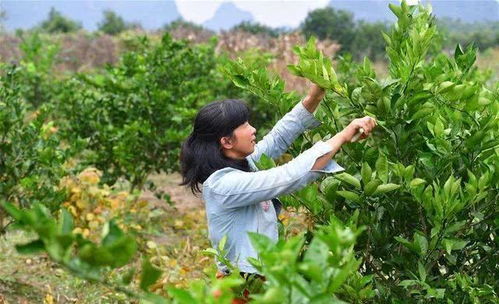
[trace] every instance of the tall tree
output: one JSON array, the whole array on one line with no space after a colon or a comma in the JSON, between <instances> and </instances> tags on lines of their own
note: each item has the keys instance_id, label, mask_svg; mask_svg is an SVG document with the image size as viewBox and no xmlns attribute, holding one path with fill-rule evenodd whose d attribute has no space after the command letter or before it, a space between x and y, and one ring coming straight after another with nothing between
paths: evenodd
<instances>
[{"instance_id":1,"label":"tall tree","mask_svg":"<svg viewBox=\"0 0 499 304\"><path fill-rule=\"evenodd\" d=\"M307 38L313 35L321 39L329 39L337 41L341 46L341 52L352 52L352 44L355 34L355 24L352 13L341 10L336 10L330 7L325 8L317 9L309 12L302 25L302 31L307 37Z\"/></svg>"},{"instance_id":2,"label":"tall tree","mask_svg":"<svg viewBox=\"0 0 499 304\"><path fill-rule=\"evenodd\" d=\"M381 22L369 23L371 22L359 21L356 27L355 34L353 38L351 51L353 56L357 59L361 59L366 56L373 60L384 59L385 51L385 46L386 44L382 36L382 32L388 32L389 26L385 23Z\"/></svg>"},{"instance_id":3,"label":"tall tree","mask_svg":"<svg viewBox=\"0 0 499 304\"><path fill-rule=\"evenodd\" d=\"M185 20L181 18L177 18L179 19L174 20L167 24L163 25L163 30L167 31L171 31L180 28L190 29L194 31L200 31L207 30L201 25L188 21Z\"/></svg>"},{"instance_id":4,"label":"tall tree","mask_svg":"<svg viewBox=\"0 0 499 304\"><path fill-rule=\"evenodd\" d=\"M115 35L129 28L129 26L124 20L121 16L117 15L114 11L109 10L105 10L103 13L103 20L98 25L98 29L103 32L110 35Z\"/></svg>"},{"instance_id":5,"label":"tall tree","mask_svg":"<svg viewBox=\"0 0 499 304\"><path fill-rule=\"evenodd\" d=\"M0 32L4 31L4 29L5 31L4 22L6 18L6 11L4 10L0 7Z\"/></svg>"},{"instance_id":6,"label":"tall tree","mask_svg":"<svg viewBox=\"0 0 499 304\"><path fill-rule=\"evenodd\" d=\"M52 7L49 13L48 18L42 22L39 26L40 29L49 33L66 33L76 31L82 28L81 23L77 22L66 17Z\"/></svg>"},{"instance_id":7,"label":"tall tree","mask_svg":"<svg viewBox=\"0 0 499 304\"><path fill-rule=\"evenodd\" d=\"M244 21L240 23L231 28L231 31L238 30L239 30L253 34L262 34L267 35L271 37L277 37L282 31L282 30L274 28L255 22L248 21Z\"/></svg>"}]
</instances>

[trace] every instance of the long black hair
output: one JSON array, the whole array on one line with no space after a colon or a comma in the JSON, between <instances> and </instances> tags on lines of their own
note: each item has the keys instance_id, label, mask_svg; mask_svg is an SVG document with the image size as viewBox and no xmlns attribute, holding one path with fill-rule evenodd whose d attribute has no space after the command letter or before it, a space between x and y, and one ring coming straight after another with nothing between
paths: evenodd
<instances>
[{"instance_id":1,"label":"long black hair","mask_svg":"<svg viewBox=\"0 0 499 304\"><path fill-rule=\"evenodd\" d=\"M189 186L194 194L201 192L199 185L203 183L213 172L226 167L231 167L245 171L250 171L249 162L245 159L232 159L225 156L222 152L220 141L221 137L232 137L235 129L249 120L249 116L250 112L248 107L243 101L231 99L230 100L216 101L203 106L199 111L195 118L193 131L183 143L182 145L180 157L182 180L181 185Z\"/></svg>"}]
</instances>

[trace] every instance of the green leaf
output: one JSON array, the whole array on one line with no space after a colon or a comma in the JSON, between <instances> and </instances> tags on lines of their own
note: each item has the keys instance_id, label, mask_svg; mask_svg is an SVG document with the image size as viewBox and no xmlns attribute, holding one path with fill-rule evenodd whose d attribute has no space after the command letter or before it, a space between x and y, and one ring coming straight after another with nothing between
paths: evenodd
<instances>
[{"instance_id":1,"label":"green leaf","mask_svg":"<svg viewBox=\"0 0 499 304\"><path fill-rule=\"evenodd\" d=\"M390 36L384 32L382 32L382 35L384 39L388 46L390 46L392 43Z\"/></svg>"},{"instance_id":2,"label":"green leaf","mask_svg":"<svg viewBox=\"0 0 499 304\"><path fill-rule=\"evenodd\" d=\"M426 275L427 277L426 271L424 265L420 262L418 260L418 270L420 277L421 281L424 282L426 281Z\"/></svg>"},{"instance_id":3,"label":"green leaf","mask_svg":"<svg viewBox=\"0 0 499 304\"><path fill-rule=\"evenodd\" d=\"M1 205L7 212L7 213L17 221L19 221L22 219L23 215L23 211L22 211L14 206L13 204L6 202L2 202Z\"/></svg>"},{"instance_id":4,"label":"green leaf","mask_svg":"<svg viewBox=\"0 0 499 304\"><path fill-rule=\"evenodd\" d=\"M336 180L334 177L330 176L326 178L325 178L320 185L320 189L323 194L324 194L326 198L330 203L334 202L334 201L336 197L336 192L340 184L340 181Z\"/></svg>"},{"instance_id":5,"label":"green leaf","mask_svg":"<svg viewBox=\"0 0 499 304\"><path fill-rule=\"evenodd\" d=\"M220 252L224 251L225 250L225 246L227 241L227 235L224 235L221 239L218 245L218 248Z\"/></svg>"},{"instance_id":6,"label":"green leaf","mask_svg":"<svg viewBox=\"0 0 499 304\"><path fill-rule=\"evenodd\" d=\"M25 244L17 245L15 246L17 251L21 254L31 254L40 252L45 250L45 245L43 241L39 239L38 239L31 242Z\"/></svg>"},{"instance_id":7,"label":"green leaf","mask_svg":"<svg viewBox=\"0 0 499 304\"><path fill-rule=\"evenodd\" d=\"M391 3L389 3L389 9L399 18L400 18L404 15L403 14L401 7Z\"/></svg>"},{"instance_id":8,"label":"green leaf","mask_svg":"<svg viewBox=\"0 0 499 304\"><path fill-rule=\"evenodd\" d=\"M267 170L276 167L276 165L273 159L264 154L262 154L256 165L259 170Z\"/></svg>"},{"instance_id":9,"label":"green leaf","mask_svg":"<svg viewBox=\"0 0 499 304\"><path fill-rule=\"evenodd\" d=\"M410 250L415 251L416 251L416 249L414 245L411 242L404 238L400 237L394 237L396 241L397 241L403 245Z\"/></svg>"},{"instance_id":10,"label":"green leaf","mask_svg":"<svg viewBox=\"0 0 499 304\"><path fill-rule=\"evenodd\" d=\"M298 67L294 65L287 65L288 70L292 73L291 74L301 77L303 77L303 75L300 69L296 68Z\"/></svg>"},{"instance_id":11,"label":"green leaf","mask_svg":"<svg viewBox=\"0 0 499 304\"><path fill-rule=\"evenodd\" d=\"M362 188L361 187L361 184L359 180L353 176L347 173L341 173L334 176L341 181L349 184L353 186L358 189Z\"/></svg>"},{"instance_id":12,"label":"green leaf","mask_svg":"<svg viewBox=\"0 0 499 304\"><path fill-rule=\"evenodd\" d=\"M69 248L73 243L75 239L75 235L71 233L67 233L65 234L61 234L56 236L57 243L58 243L63 251L67 251Z\"/></svg>"},{"instance_id":13,"label":"green leaf","mask_svg":"<svg viewBox=\"0 0 499 304\"><path fill-rule=\"evenodd\" d=\"M142 270L140 282L140 288L145 291L147 291L149 287L150 286L158 280L161 275L162 272L156 268L147 260L147 259L143 261L142 266Z\"/></svg>"},{"instance_id":14,"label":"green leaf","mask_svg":"<svg viewBox=\"0 0 499 304\"><path fill-rule=\"evenodd\" d=\"M212 256L216 256L218 255L218 251L216 249L212 248L206 248L208 249L204 249L202 252L203 255Z\"/></svg>"},{"instance_id":15,"label":"green leaf","mask_svg":"<svg viewBox=\"0 0 499 304\"><path fill-rule=\"evenodd\" d=\"M73 219L71 215L67 210L66 208L62 208L61 210L59 224L60 222L60 232L63 234L67 234L72 232L73 228Z\"/></svg>"},{"instance_id":16,"label":"green leaf","mask_svg":"<svg viewBox=\"0 0 499 304\"><path fill-rule=\"evenodd\" d=\"M448 91L455 86L455 83L450 81L443 81L439 86L438 91L439 93L443 93L447 91Z\"/></svg>"},{"instance_id":17,"label":"green leaf","mask_svg":"<svg viewBox=\"0 0 499 304\"><path fill-rule=\"evenodd\" d=\"M321 240L321 239L317 237L313 239L304 255L303 261L307 262L311 262L313 264L320 266L320 269L325 269L327 266L327 262L329 255L329 249L326 243ZM319 277L315 278L320 281Z\"/></svg>"},{"instance_id":18,"label":"green leaf","mask_svg":"<svg viewBox=\"0 0 499 304\"><path fill-rule=\"evenodd\" d=\"M407 180L412 179L414 175L415 170L415 166L413 165L408 165L404 170L404 178Z\"/></svg>"},{"instance_id":19,"label":"green leaf","mask_svg":"<svg viewBox=\"0 0 499 304\"><path fill-rule=\"evenodd\" d=\"M444 239L443 242L444 247L447 253L450 254L452 250L460 250L464 248L469 242L464 240L454 239Z\"/></svg>"},{"instance_id":20,"label":"green leaf","mask_svg":"<svg viewBox=\"0 0 499 304\"><path fill-rule=\"evenodd\" d=\"M124 236L117 240L116 240L111 244L106 245L105 248L113 257L111 265L115 267L120 267L125 265L130 262L137 250L136 242L134 238L130 236Z\"/></svg>"},{"instance_id":21,"label":"green leaf","mask_svg":"<svg viewBox=\"0 0 499 304\"><path fill-rule=\"evenodd\" d=\"M374 195L386 193L397 189L401 187L401 185L393 184L394 183L389 183L387 184L383 184L378 186L374 192Z\"/></svg>"},{"instance_id":22,"label":"green leaf","mask_svg":"<svg viewBox=\"0 0 499 304\"><path fill-rule=\"evenodd\" d=\"M415 280L405 280L401 281L398 285L406 288L412 286L416 285L419 283Z\"/></svg>"},{"instance_id":23,"label":"green leaf","mask_svg":"<svg viewBox=\"0 0 499 304\"><path fill-rule=\"evenodd\" d=\"M366 162L364 162L361 169L361 175L363 184L366 185L370 182L372 174L372 170L368 163Z\"/></svg>"},{"instance_id":24,"label":"green leaf","mask_svg":"<svg viewBox=\"0 0 499 304\"><path fill-rule=\"evenodd\" d=\"M439 119L438 118L434 126L434 135L438 137L442 135L444 131L444 126L441 120Z\"/></svg>"},{"instance_id":25,"label":"green leaf","mask_svg":"<svg viewBox=\"0 0 499 304\"><path fill-rule=\"evenodd\" d=\"M114 221L113 219L105 224L103 230L105 234L105 236L101 243L103 245L109 245L116 241L124 236L124 234L118 226Z\"/></svg>"},{"instance_id":26,"label":"green leaf","mask_svg":"<svg viewBox=\"0 0 499 304\"><path fill-rule=\"evenodd\" d=\"M167 301L167 299L157 294L148 292L143 296L144 304L169 304L170 302L171 301ZM186 302L186 304L190 303L194 303L192 302Z\"/></svg>"},{"instance_id":27,"label":"green leaf","mask_svg":"<svg viewBox=\"0 0 499 304\"><path fill-rule=\"evenodd\" d=\"M248 81L244 76L240 75L233 75L232 81L237 87L244 88L250 83Z\"/></svg>"},{"instance_id":28,"label":"green leaf","mask_svg":"<svg viewBox=\"0 0 499 304\"><path fill-rule=\"evenodd\" d=\"M337 191L337 194L343 197L348 200L359 203L360 201L360 196L357 194L353 192L349 191Z\"/></svg>"},{"instance_id":29,"label":"green leaf","mask_svg":"<svg viewBox=\"0 0 499 304\"><path fill-rule=\"evenodd\" d=\"M388 164L387 157L383 154L381 154L377 160L375 165L377 176L386 184L388 181Z\"/></svg>"},{"instance_id":30,"label":"green leaf","mask_svg":"<svg viewBox=\"0 0 499 304\"><path fill-rule=\"evenodd\" d=\"M415 113L413 115L411 118L411 120L417 120L424 117L429 115L429 114L433 113L434 109L431 107L423 107Z\"/></svg>"},{"instance_id":31,"label":"green leaf","mask_svg":"<svg viewBox=\"0 0 499 304\"><path fill-rule=\"evenodd\" d=\"M181 289L177 288L168 288L168 294L177 302L175 303L187 304L194 303L198 303L198 301L186 290Z\"/></svg>"},{"instance_id":32,"label":"green leaf","mask_svg":"<svg viewBox=\"0 0 499 304\"><path fill-rule=\"evenodd\" d=\"M460 56L464 54L464 50L463 52L462 48L460 44L457 44L455 50L455 52L454 57L456 61Z\"/></svg>"},{"instance_id":33,"label":"green leaf","mask_svg":"<svg viewBox=\"0 0 499 304\"><path fill-rule=\"evenodd\" d=\"M380 180L376 179L374 179L367 184L364 189L364 193L369 196L370 195L372 195L378 187L378 186L382 184L382 183Z\"/></svg>"},{"instance_id":34,"label":"green leaf","mask_svg":"<svg viewBox=\"0 0 499 304\"><path fill-rule=\"evenodd\" d=\"M420 178L416 178L412 180L409 185L412 188L414 188L418 186L422 185L426 183L426 181Z\"/></svg>"},{"instance_id":35,"label":"green leaf","mask_svg":"<svg viewBox=\"0 0 499 304\"><path fill-rule=\"evenodd\" d=\"M248 235L252 244L256 251L261 252L269 250L273 245L273 241L268 237L264 235L256 233L250 232L248 232Z\"/></svg>"},{"instance_id":36,"label":"green leaf","mask_svg":"<svg viewBox=\"0 0 499 304\"><path fill-rule=\"evenodd\" d=\"M419 250L418 250L421 255L422 256L426 255L428 247L428 242L425 236L422 235L418 233L415 233L414 238L414 244L416 244Z\"/></svg>"}]
</instances>

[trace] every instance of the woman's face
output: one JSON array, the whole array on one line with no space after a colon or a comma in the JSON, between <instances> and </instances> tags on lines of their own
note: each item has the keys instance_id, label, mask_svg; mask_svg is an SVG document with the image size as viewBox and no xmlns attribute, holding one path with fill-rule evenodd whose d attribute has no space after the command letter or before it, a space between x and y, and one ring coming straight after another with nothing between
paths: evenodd
<instances>
[{"instance_id":1,"label":"woman's face","mask_svg":"<svg viewBox=\"0 0 499 304\"><path fill-rule=\"evenodd\" d=\"M256 129L247 122L238 127L234 130L232 138L227 137L223 137L221 140L222 147L226 156L233 158L242 159L250 155L254 151L256 143Z\"/></svg>"}]
</instances>

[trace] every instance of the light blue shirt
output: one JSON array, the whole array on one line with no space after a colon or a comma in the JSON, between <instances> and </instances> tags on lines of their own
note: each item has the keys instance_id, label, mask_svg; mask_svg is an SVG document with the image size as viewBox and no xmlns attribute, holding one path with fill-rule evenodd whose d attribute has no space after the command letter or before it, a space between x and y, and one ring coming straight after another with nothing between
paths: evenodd
<instances>
[{"instance_id":1,"label":"light blue shirt","mask_svg":"<svg viewBox=\"0 0 499 304\"><path fill-rule=\"evenodd\" d=\"M247 172L229 167L218 170L211 174L203 184L202 196L205 204L208 223L209 237L215 249L224 235L228 235L225 249L229 260L243 272L256 273L256 269L246 260L250 257L257 258L257 254L251 244L247 232L254 232L263 234L274 240L278 240L277 214L271 199L298 190L318 178L325 173L333 173L345 170L331 159L323 170L311 170L317 158L331 151L332 147L321 140L295 158L287 163L271 169L258 171L255 165L263 154L275 159L284 153L296 138L306 130L319 126L321 123L300 102L281 119L276 124L268 134L256 144L254 152L246 158L254 172ZM227 272L227 268L218 262L218 266L221 271Z\"/></svg>"}]
</instances>

